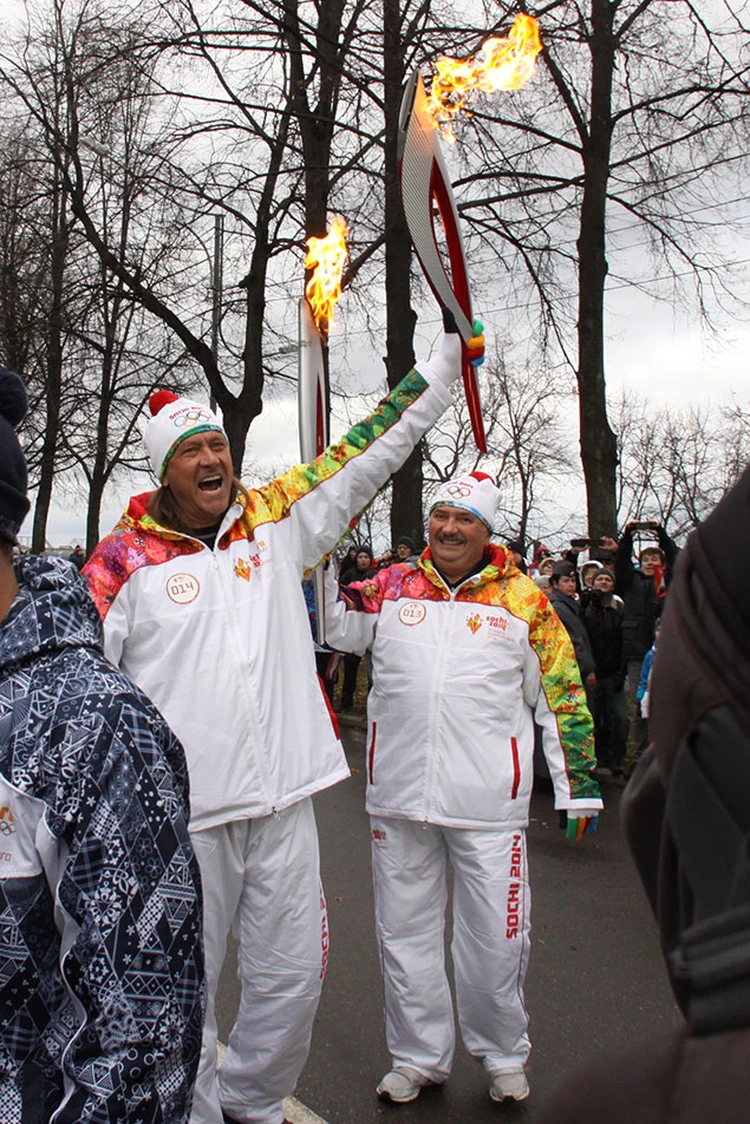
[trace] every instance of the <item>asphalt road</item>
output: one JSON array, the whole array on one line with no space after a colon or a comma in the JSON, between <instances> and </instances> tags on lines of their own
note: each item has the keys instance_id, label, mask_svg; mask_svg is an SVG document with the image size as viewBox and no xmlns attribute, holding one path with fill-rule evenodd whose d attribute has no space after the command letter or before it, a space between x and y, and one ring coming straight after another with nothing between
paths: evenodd
<instances>
[{"instance_id":1,"label":"asphalt road","mask_svg":"<svg viewBox=\"0 0 750 1124\"><path fill-rule=\"evenodd\" d=\"M368 822L364 810L364 733L348 727L343 733L353 777L316 797L331 937L331 955L309 1061L298 1086L297 1098L330 1124L428 1124L437 1119L443 1124L481 1124L502 1119L532 1124L544 1099L563 1078L600 1053L621 1050L680 1021L658 950L655 926L624 845L618 818L620 790L609 786L604 794L607 807L596 835L571 844L558 829L550 792L544 788L534 794L528 839L532 894L532 953L526 988L533 1048L529 1068L531 1097L520 1105L496 1106L489 1100L483 1071L458 1042L453 1073L445 1086L424 1091L415 1103L399 1106L380 1103L373 1090L389 1064L382 1028L382 996L372 917ZM236 967L228 961L217 1005L220 1031L225 1039L236 1004Z\"/></svg>"}]
</instances>

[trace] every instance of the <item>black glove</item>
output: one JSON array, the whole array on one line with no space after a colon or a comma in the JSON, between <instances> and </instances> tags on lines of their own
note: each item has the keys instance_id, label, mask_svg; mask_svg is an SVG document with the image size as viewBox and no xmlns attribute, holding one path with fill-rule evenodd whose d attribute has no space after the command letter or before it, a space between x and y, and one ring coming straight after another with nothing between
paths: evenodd
<instances>
[{"instance_id":1,"label":"black glove","mask_svg":"<svg viewBox=\"0 0 750 1124\"><path fill-rule=\"evenodd\" d=\"M444 330L447 334L458 334L458 329L453 312L449 308L444 306L442 309L443 324Z\"/></svg>"}]
</instances>

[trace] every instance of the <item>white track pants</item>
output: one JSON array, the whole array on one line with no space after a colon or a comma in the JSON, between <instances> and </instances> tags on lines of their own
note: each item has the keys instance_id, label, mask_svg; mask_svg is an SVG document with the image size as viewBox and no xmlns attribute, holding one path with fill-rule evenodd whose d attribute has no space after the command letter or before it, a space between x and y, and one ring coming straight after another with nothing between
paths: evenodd
<instances>
[{"instance_id":1,"label":"white track pants","mask_svg":"<svg viewBox=\"0 0 750 1124\"><path fill-rule=\"evenodd\" d=\"M311 799L305 799L276 815L231 823L191 834L201 870L204 900L204 935L208 1001L200 1064L190 1124L222 1124L222 1107L236 1120L258 1124L279 1124L283 1119L281 1100L292 1093L307 1057L327 959L328 933L325 903L320 882L318 839ZM230 928L239 941L240 1008L221 1068L217 1075L217 1030L214 1003Z\"/></svg>"},{"instance_id":2,"label":"white track pants","mask_svg":"<svg viewBox=\"0 0 750 1124\"><path fill-rule=\"evenodd\" d=\"M490 1070L524 1064L530 1051L523 988L529 957L530 903L525 832L447 828L406 820L371 817L376 923L384 983L386 1038L393 1066L410 1066L437 1082L445 1079L450 1072L455 1042L453 1009L444 960L444 939L448 860L454 869L452 958L454 963L459 1023L466 1048Z\"/></svg>"}]
</instances>

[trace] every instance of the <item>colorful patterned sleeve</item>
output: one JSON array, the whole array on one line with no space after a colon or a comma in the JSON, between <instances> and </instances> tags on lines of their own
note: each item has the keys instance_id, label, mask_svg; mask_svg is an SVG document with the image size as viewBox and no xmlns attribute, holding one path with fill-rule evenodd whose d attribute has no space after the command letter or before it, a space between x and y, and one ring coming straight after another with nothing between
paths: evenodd
<instances>
[{"instance_id":1,"label":"colorful patterned sleeve","mask_svg":"<svg viewBox=\"0 0 750 1124\"><path fill-rule=\"evenodd\" d=\"M566 797L571 800L598 804L600 799L599 785L593 775L596 765L594 747L593 724L572 643L568 634L546 597L529 582L527 617L529 624L529 641L538 661L542 693L556 726L556 739L562 747L566 778ZM550 771L555 784L554 766L550 761Z\"/></svg>"},{"instance_id":2,"label":"colorful patterned sleeve","mask_svg":"<svg viewBox=\"0 0 750 1124\"><path fill-rule=\"evenodd\" d=\"M112 532L99 542L82 571L101 617L104 622L111 608L122 588L134 572L144 566L159 564L179 555L195 553L201 549L200 543L187 540L158 526L151 517L146 516L137 523L126 514ZM151 528L158 528L158 534L148 533Z\"/></svg>"},{"instance_id":3,"label":"colorful patterned sleeve","mask_svg":"<svg viewBox=\"0 0 750 1124\"><path fill-rule=\"evenodd\" d=\"M249 494L247 517L251 529L270 522L277 523L290 516L298 520L301 534L302 561L305 569L314 566L331 551L359 513L402 464L424 432L434 423L451 401L450 390L438 381L431 382L415 369L409 373L367 418L352 427L340 441L333 443L313 462L295 466L281 476Z\"/></svg>"},{"instance_id":4,"label":"colorful patterned sleeve","mask_svg":"<svg viewBox=\"0 0 750 1124\"><path fill-rule=\"evenodd\" d=\"M82 571L101 617L105 621L108 612L127 576L127 565L121 549L119 536L113 533L101 541L95 549Z\"/></svg>"},{"instance_id":5,"label":"colorful patterned sleeve","mask_svg":"<svg viewBox=\"0 0 750 1124\"><path fill-rule=\"evenodd\" d=\"M330 444L316 460L307 464L298 464L279 477L251 493L251 503L249 511L255 525L262 522L277 522L286 516L295 502L333 476L355 458L359 456L394 425L398 422L406 409L425 391L427 384L418 371L412 370L378 406L373 413L355 425L337 442Z\"/></svg>"}]
</instances>

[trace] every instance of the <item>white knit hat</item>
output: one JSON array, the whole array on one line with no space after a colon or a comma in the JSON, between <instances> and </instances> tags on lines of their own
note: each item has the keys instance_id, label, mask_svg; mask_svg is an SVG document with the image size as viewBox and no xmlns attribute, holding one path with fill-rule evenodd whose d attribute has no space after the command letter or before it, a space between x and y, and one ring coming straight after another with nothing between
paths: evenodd
<instances>
[{"instance_id":1,"label":"white knit hat","mask_svg":"<svg viewBox=\"0 0 750 1124\"><path fill-rule=\"evenodd\" d=\"M443 505L465 509L480 519L492 531L494 527L501 496L500 490L491 476L481 472L473 472L448 481L441 485L430 507L430 514L438 506Z\"/></svg>"},{"instance_id":2,"label":"white knit hat","mask_svg":"<svg viewBox=\"0 0 750 1124\"><path fill-rule=\"evenodd\" d=\"M206 405L182 398L169 391L161 390L152 395L149 404L152 415L147 424L144 436L144 441L153 472L161 484L172 455L179 444L188 437L204 431L218 431L228 440L226 433L220 420Z\"/></svg>"}]
</instances>

